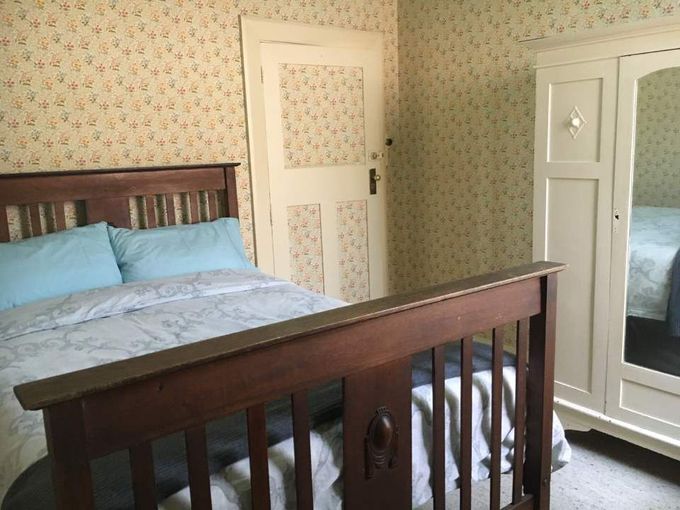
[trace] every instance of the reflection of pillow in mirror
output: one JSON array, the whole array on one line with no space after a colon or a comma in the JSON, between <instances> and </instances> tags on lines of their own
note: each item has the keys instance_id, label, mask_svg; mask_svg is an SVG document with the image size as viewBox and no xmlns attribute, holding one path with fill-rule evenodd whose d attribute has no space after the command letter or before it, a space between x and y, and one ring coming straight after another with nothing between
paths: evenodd
<instances>
[{"instance_id":1,"label":"reflection of pillow in mirror","mask_svg":"<svg viewBox=\"0 0 680 510\"><path fill-rule=\"evenodd\" d=\"M124 282L155 279L211 270L253 268L244 251L238 220L234 218L221 218L212 222L172 226L143 230L133 230L109 227L109 236Z\"/></svg>"},{"instance_id":2,"label":"reflection of pillow in mirror","mask_svg":"<svg viewBox=\"0 0 680 510\"><path fill-rule=\"evenodd\" d=\"M0 243L0 310L10 309L31 302L87 290L121 284L122 280L108 237L105 222L9 243Z\"/></svg>"}]
</instances>

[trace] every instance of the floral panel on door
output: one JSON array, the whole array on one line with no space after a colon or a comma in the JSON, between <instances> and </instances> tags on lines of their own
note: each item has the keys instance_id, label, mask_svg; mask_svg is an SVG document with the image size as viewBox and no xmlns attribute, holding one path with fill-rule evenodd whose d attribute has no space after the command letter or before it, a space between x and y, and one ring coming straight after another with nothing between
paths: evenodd
<instances>
[{"instance_id":1,"label":"floral panel on door","mask_svg":"<svg viewBox=\"0 0 680 510\"><path fill-rule=\"evenodd\" d=\"M309 204L305 205L288 206L288 223L290 259L290 279L298 285L312 291L320 293L324 293L324 279L320 208L319 204Z\"/></svg>"},{"instance_id":2,"label":"floral panel on door","mask_svg":"<svg viewBox=\"0 0 680 510\"><path fill-rule=\"evenodd\" d=\"M317 166L362 164L365 160L363 89L363 71L360 67L289 64L280 64L279 71L285 168Z\"/></svg>"},{"instance_id":3,"label":"floral panel on door","mask_svg":"<svg viewBox=\"0 0 680 510\"><path fill-rule=\"evenodd\" d=\"M343 300L353 303L370 300L368 258L367 204L365 200L350 201L338 202L337 207L337 222L340 282L341 296Z\"/></svg>"}]
</instances>

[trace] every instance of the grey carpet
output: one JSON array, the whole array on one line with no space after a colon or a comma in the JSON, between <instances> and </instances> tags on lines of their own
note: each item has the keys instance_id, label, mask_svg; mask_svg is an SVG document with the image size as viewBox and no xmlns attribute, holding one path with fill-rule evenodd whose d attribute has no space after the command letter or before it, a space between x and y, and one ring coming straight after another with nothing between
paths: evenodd
<instances>
[{"instance_id":1,"label":"grey carpet","mask_svg":"<svg viewBox=\"0 0 680 510\"><path fill-rule=\"evenodd\" d=\"M680 510L680 462L594 431L584 432L567 431L567 436L573 451L571 463L552 475L551 510ZM473 510L488 509L489 501L488 497L489 481L473 484ZM502 480L502 505L509 503L512 479L511 475L503 475ZM447 496L447 509L458 509L457 492ZM426 505L423 510L432 506Z\"/></svg>"}]
</instances>

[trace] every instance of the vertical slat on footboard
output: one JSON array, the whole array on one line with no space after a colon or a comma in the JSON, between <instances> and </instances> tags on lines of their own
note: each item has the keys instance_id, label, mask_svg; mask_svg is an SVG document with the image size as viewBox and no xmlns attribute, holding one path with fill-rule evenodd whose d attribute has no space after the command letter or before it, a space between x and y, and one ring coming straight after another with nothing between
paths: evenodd
<instances>
[{"instance_id":1,"label":"vertical slat on footboard","mask_svg":"<svg viewBox=\"0 0 680 510\"><path fill-rule=\"evenodd\" d=\"M191 508L194 510L209 510L212 508L211 501L209 472L207 454L206 433L204 425L187 430L185 433L187 456L191 501Z\"/></svg>"},{"instance_id":2,"label":"vertical slat on footboard","mask_svg":"<svg viewBox=\"0 0 680 510\"><path fill-rule=\"evenodd\" d=\"M270 508L270 498L266 422L265 408L263 403L247 409L248 441L250 462L252 506L253 510L262 510Z\"/></svg>"},{"instance_id":3,"label":"vertical slat on footboard","mask_svg":"<svg viewBox=\"0 0 680 510\"><path fill-rule=\"evenodd\" d=\"M522 498L523 467L524 457L525 431L526 389L526 367L529 327L529 323L528 319L524 319L517 322L516 364L515 399L515 425L514 444L513 477L512 504L518 504Z\"/></svg>"},{"instance_id":4,"label":"vertical slat on footboard","mask_svg":"<svg viewBox=\"0 0 680 510\"><path fill-rule=\"evenodd\" d=\"M552 404L554 396L554 366L557 275L553 273L541 278L541 314L531 317L529 332L529 370L527 384L526 445L524 475L524 484L525 492L534 496L535 508L545 510L549 509L550 493L552 438Z\"/></svg>"},{"instance_id":5,"label":"vertical slat on footboard","mask_svg":"<svg viewBox=\"0 0 680 510\"><path fill-rule=\"evenodd\" d=\"M500 509L501 469L500 470L501 456L501 426L503 375L503 330L498 328L493 330L492 346L493 350L492 359L492 404L491 449L491 480L490 509L495 510Z\"/></svg>"},{"instance_id":6,"label":"vertical slat on footboard","mask_svg":"<svg viewBox=\"0 0 680 510\"><path fill-rule=\"evenodd\" d=\"M444 384L445 378L445 345L441 345L432 349L432 381L433 403L432 443L433 463L433 496L434 500L433 505L433 510L443 510L445 506L445 406L444 394L445 390Z\"/></svg>"},{"instance_id":7,"label":"vertical slat on footboard","mask_svg":"<svg viewBox=\"0 0 680 510\"><path fill-rule=\"evenodd\" d=\"M473 341L472 337L465 337L461 343L461 422L460 445L460 506L461 510L471 510L471 475L472 463L471 459L472 443L472 365Z\"/></svg>"},{"instance_id":8,"label":"vertical slat on footboard","mask_svg":"<svg viewBox=\"0 0 680 510\"><path fill-rule=\"evenodd\" d=\"M311 510L313 506L311 463L309 410L307 394L305 390L292 394L293 425L294 437L295 467L296 488L297 510Z\"/></svg>"},{"instance_id":9,"label":"vertical slat on footboard","mask_svg":"<svg viewBox=\"0 0 680 510\"><path fill-rule=\"evenodd\" d=\"M47 445L52 465L52 477L55 494L57 510L94 510L94 503L90 465L86 450L86 441L83 411L80 400L72 400L51 407L44 410L44 421L46 429Z\"/></svg>"},{"instance_id":10,"label":"vertical slat on footboard","mask_svg":"<svg viewBox=\"0 0 680 510\"><path fill-rule=\"evenodd\" d=\"M157 504L156 497L155 477L154 470L153 455L151 443L146 442L129 449L133 489L135 504L135 510L155 509Z\"/></svg>"}]
</instances>

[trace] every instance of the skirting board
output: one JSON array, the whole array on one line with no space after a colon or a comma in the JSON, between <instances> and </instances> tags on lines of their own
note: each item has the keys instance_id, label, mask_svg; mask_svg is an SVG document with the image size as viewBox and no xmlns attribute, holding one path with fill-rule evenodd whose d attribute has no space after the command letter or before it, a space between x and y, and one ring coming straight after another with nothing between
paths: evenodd
<instances>
[{"instance_id":1,"label":"skirting board","mask_svg":"<svg viewBox=\"0 0 680 510\"><path fill-rule=\"evenodd\" d=\"M594 429L672 458L680 461L680 440L658 434L635 426L561 399L555 398L555 410L565 429L584 431Z\"/></svg>"}]
</instances>

